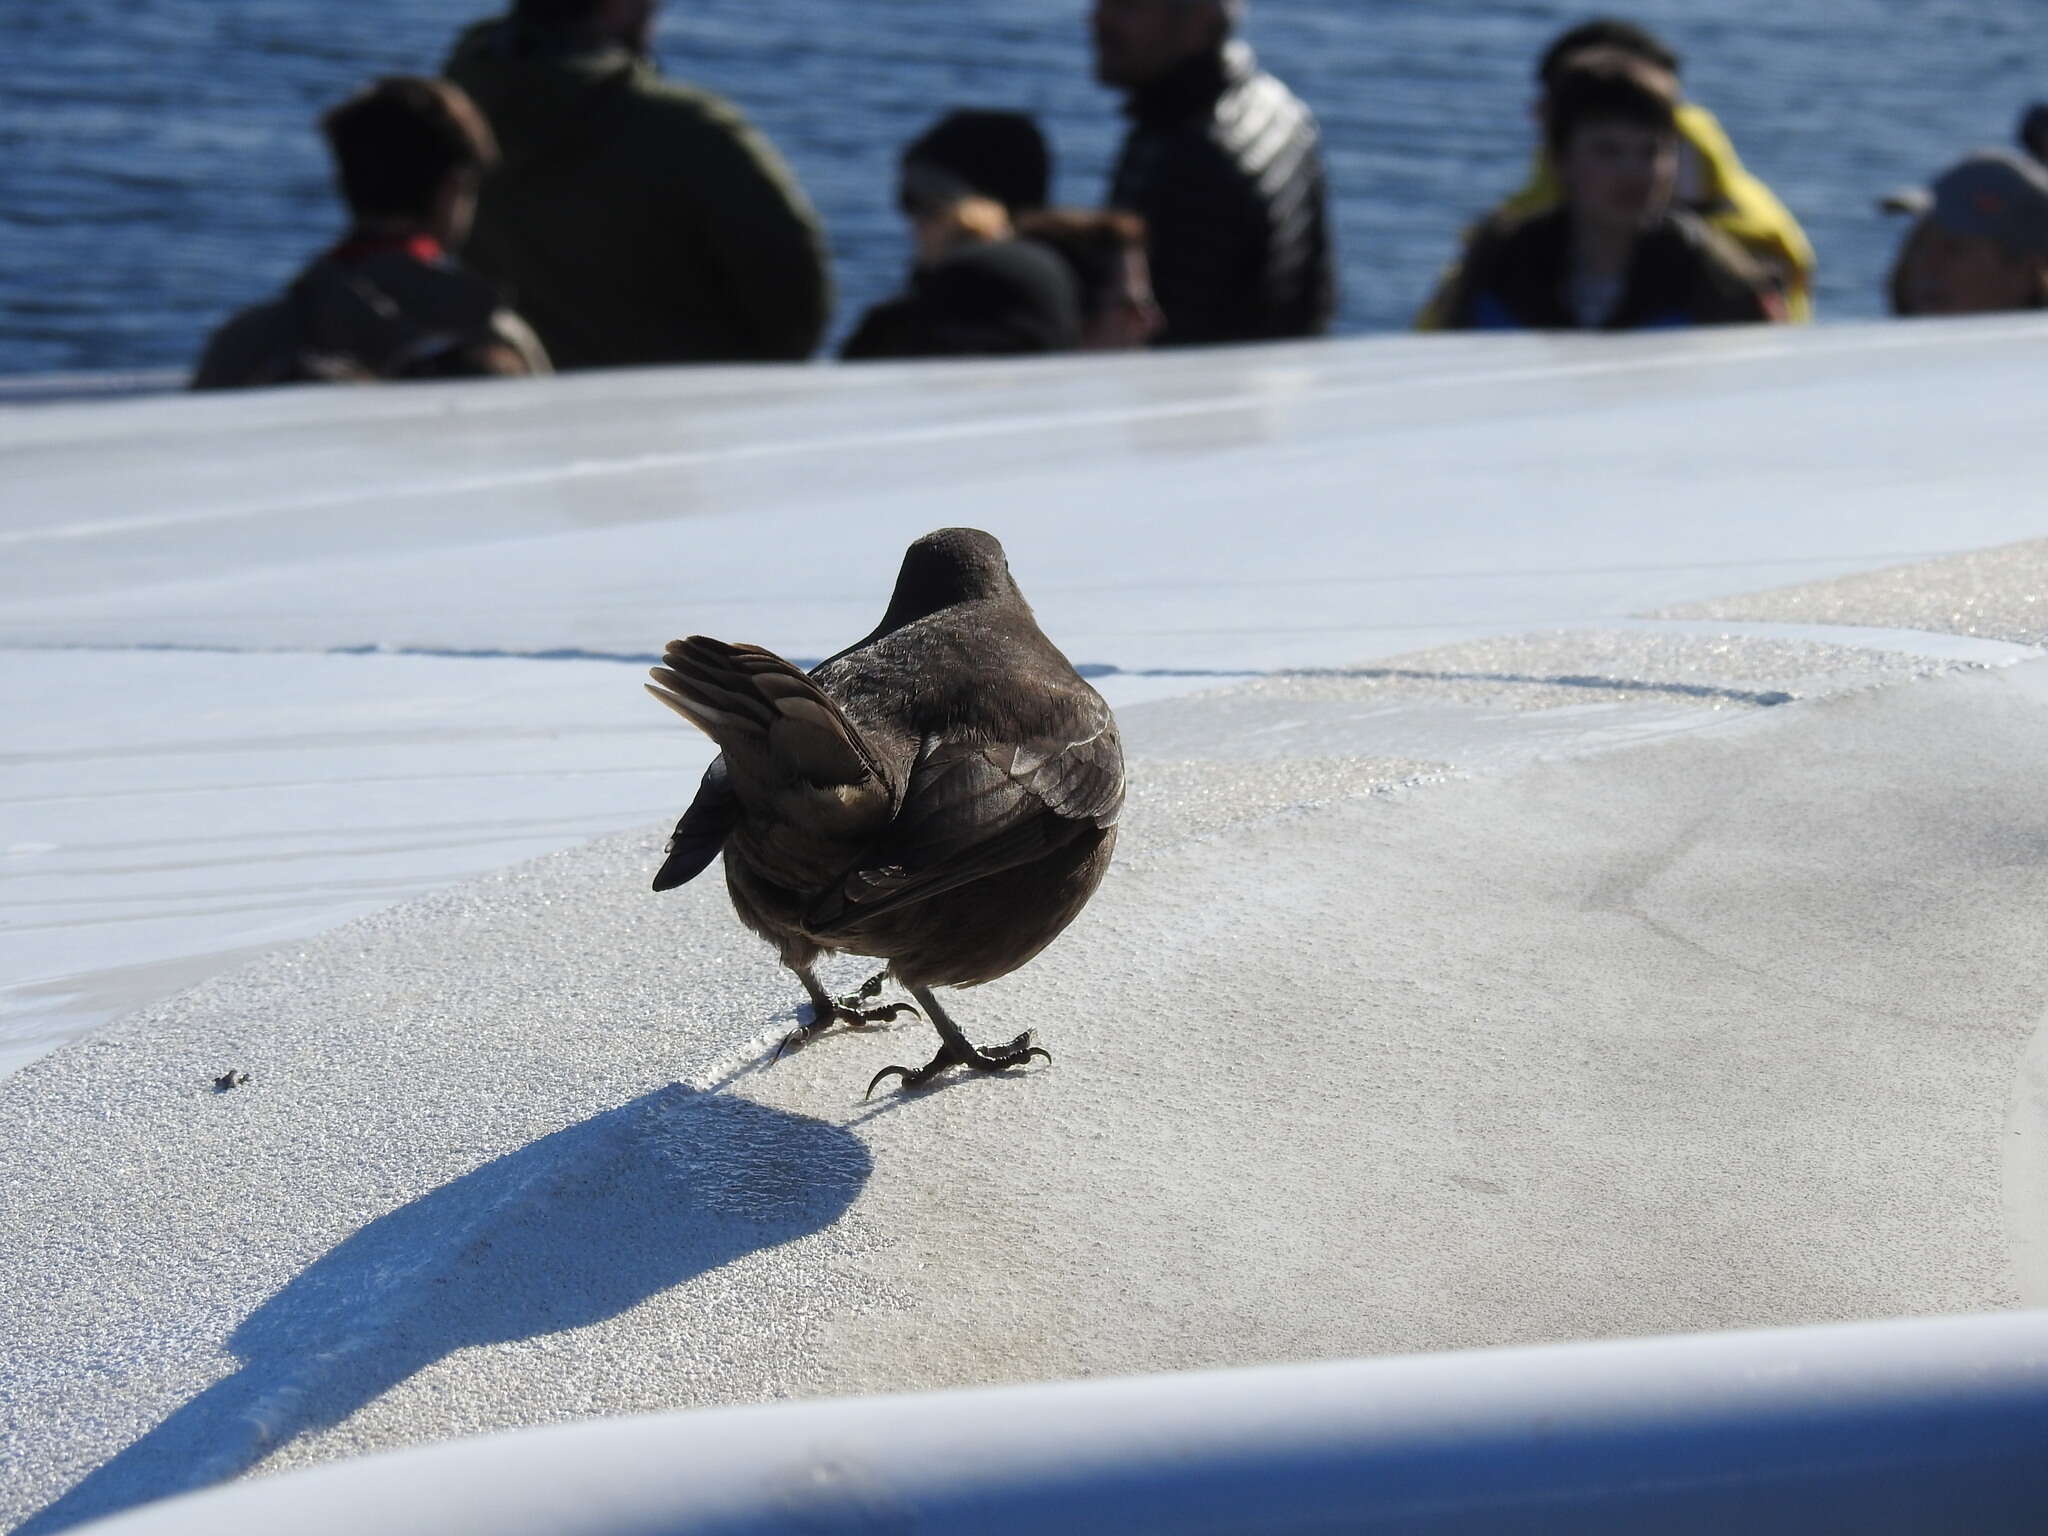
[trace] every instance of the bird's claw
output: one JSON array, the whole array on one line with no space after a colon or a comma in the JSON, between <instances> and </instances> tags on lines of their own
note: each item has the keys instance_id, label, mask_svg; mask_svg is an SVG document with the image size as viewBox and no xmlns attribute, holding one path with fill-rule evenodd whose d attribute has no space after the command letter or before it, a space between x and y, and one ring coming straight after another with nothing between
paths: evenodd
<instances>
[{"instance_id":1,"label":"bird's claw","mask_svg":"<svg viewBox=\"0 0 2048 1536\"><path fill-rule=\"evenodd\" d=\"M881 988L881 977L874 978L858 992L837 1000L829 1013L821 1014L814 1008L812 1019L787 1035L779 1046L772 1061L779 1061L786 1052L837 1023L859 1030L877 1028L906 1014L919 1018L923 1016L913 1004L898 1002L872 1007L857 1006L862 1002L878 994Z\"/></svg>"},{"instance_id":2,"label":"bird's claw","mask_svg":"<svg viewBox=\"0 0 2048 1536\"><path fill-rule=\"evenodd\" d=\"M1032 1031L1026 1031L1005 1046L988 1049L969 1047L966 1052L957 1052L948 1046L924 1067L917 1069L895 1066L886 1067L876 1074L863 1097L866 1103L880 1084L892 1076L899 1077L904 1091L920 1088L951 1066L962 1065L983 1072L996 1072L1023 1065L1036 1058L1051 1062L1049 1050L1035 1044Z\"/></svg>"},{"instance_id":3,"label":"bird's claw","mask_svg":"<svg viewBox=\"0 0 2048 1536\"><path fill-rule=\"evenodd\" d=\"M863 1097L862 1103L868 1102L876 1088L885 1080L893 1075L901 1077L906 1088L914 1086L912 1070L899 1066L890 1066L879 1071L871 1081ZM925 1079L926 1074L918 1073L915 1077L920 1084Z\"/></svg>"},{"instance_id":4,"label":"bird's claw","mask_svg":"<svg viewBox=\"0 0 2048 1536\"><path fill-rule=\"evenodd\" d=\"M893 1021L904 1014L921 1019L923 1015L913 1004L898 1002L870 1008L851 1008L843 1006L835 1009L835 1019L853 1029L871 1029Z\"/></svg>"}]
</instances>

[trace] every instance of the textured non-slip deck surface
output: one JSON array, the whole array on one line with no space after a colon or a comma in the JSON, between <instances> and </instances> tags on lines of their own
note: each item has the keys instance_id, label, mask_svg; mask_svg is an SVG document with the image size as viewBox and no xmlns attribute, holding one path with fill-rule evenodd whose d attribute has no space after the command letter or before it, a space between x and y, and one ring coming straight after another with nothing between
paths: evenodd
<instances>
[{"instance_id":1,"label":"textured non-slip deck surface","mask_svg":"<svg viewBox=\"0 0 2048 1536\"><path fill-rule=\"evenodd\" d=\"M511 1424L784 1396L2006 1306L2048 1293L2048 961L2038 940L2048 884L2048 669L2039 664L2041 434L2033 429L2038 321L1654 338L1439 338L947 368L677 370L428 391L304 392L0 412L0 808L0 1069L55 1048L0 1084L0 1522L39 1533L214 1479ZM954 522L997 532L1046 630L1117 702L1133 757L1130 814L1115 870L1078 926L1024 972L956 999L978 1041L1039 1029L1053 1063L861 1105L875 1069L931 1053L925 1025L830 1037L769 1065L799 992L731 916L716 877L660 899L645 884L707 751L638 692L644 657L691 630L819 657L872 625L907 539Z\"/></svg>"},{"instance_id":2,"label":"textured non-slip deck surface","mask_svg":"<svg viewBox=\"0 0 2048 1536\"><path fill-rule=\"evenodd\" d=\"M1250 764L1138 761L1126 856L1075 931L1016 978L956 998L978 1039L1039 1027L1055 1063L862 1106L857 1093L877 1066L929 1053L923 1025L828 1038L768 1066L765 1045L793 1021L794 990L706 882L666 900L644 890L656 837L605 840L376 916L210 984L26 1070L0 1088L6 1154L0 1283L9 1515L38 1531L238 1471L567 1416L794 1395L2004 1306L2016 1299L2001 1208L2001 1145L2014 1068L2048 994L2036 916L2048 894L2048 795L2019 792L2048 742L2048 682L2023 666L1742 713L1675 738L1473 780L1412 781L1415 764L1298 760L1301 805L1230 809ZM1134 740L1230 734L1228 694L1131 710ZM209 1082L233 1066L251 1081L222 1095Z\"/></svg>"}]
</instances>

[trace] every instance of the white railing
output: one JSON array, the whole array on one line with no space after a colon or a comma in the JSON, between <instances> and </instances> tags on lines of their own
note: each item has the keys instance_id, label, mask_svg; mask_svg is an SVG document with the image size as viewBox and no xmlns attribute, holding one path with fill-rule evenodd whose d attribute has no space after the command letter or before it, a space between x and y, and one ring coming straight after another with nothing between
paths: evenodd
<instances>
[{"instance_id":1,"label":"white railing","mask_svg":"<svg viewBox=\"0 0 2048 1536\"><path fill-rule=\"evenodd\" d=\"M2048 1311L1493 1351L696 1412L572 1425L410 1450L174 1500L90 1528L98 1536L379 1533L383 1536L694 1536L698 1533L896 1532L1087 1536L1145 1532L1657 1533L1762 1536L1777 1532L1942 1533L1971 1536L2048 1532Z\"/></svg>"}]
</instances>

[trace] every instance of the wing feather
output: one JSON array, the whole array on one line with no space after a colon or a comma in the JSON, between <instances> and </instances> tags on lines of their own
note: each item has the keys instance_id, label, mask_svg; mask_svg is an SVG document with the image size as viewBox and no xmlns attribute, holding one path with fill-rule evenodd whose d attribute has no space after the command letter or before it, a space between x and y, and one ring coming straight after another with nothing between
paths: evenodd
<instances>
[{"instance_id":1,"label":"wing feather","mask_svg":"<svg viewBox=\"0 0 2048 1536\"><path fill-rule=\"evenodd\" d=\"M730 785L725 758L721 755L713 759L702 778L698 793L679 821L668 844L665 860L651 887L659 893L692 881L717 857L733 827L738 807Z\"/></svg>"},{"instance_id":2,"label":"wing feather","mask_svg":"<svg viewBox=\"0 0 2048 1536\"><path fill-rule=\"evenodd\" d=\"M1074 730L999 747L958 740L929 742L913 766L901 809L884 834L815 906L805 925L821 937L898 908L936 896L1048 855L1091 827L1105 830L1117 824L1125 792L1120 741L1107 705L1091 692Z\"/></svg>"}]
</instances>

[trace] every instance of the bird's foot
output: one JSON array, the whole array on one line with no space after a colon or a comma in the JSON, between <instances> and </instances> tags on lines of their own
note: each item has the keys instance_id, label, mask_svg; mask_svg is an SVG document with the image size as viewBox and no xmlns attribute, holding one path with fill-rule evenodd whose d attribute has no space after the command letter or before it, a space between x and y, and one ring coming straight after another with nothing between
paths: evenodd
<instances>
[{"instance_id":1,"label":"bird's foot","mask_svg":"<svg viewBox=\"0 0 2048 1536\"><path fill-rule=\"evenodd\" d=\"M864 1097L864 1102L887 1078L900 1077L902 1089L908 1090L920 1088L951 1066L966 1066L981 1072L995 1072L1022 1065L1037 1057L1051 1062L1050 1052L1034 1043L1033 1032L1026 1031L1004 1046L983 1049L968 1045L958 1050L950 1043L943 1046L937 1056L923 1068L913 1069L897 1066L886 1067L875 1075Z\"/></svg>"},{"instance_id":2,"label":"bird's foot","mask_svg":"<svg viewBox=\"0 0 2048 1536\"><path fill-rule=\"evenodd\" d=\"M836 1021L856 1029L874 1028L905 1015L920 1019L924 1016L915 1005L905 1002L875 1005L874 1001L882 992L889 974L886 969L874 974L856 990L835 999L833 1018L825 1023Z\"/></svg>"},{"instance_id":3,"label":"bird's foot","mask_svg":"<svg viewBox=\"0 0 2048 1536\"><path fill-rule=\"evenodd\" d=\"M781 1041L773 1060L777 1060L788 1051L807 1042L837 1022L858 1030L877 1028L907 1014L918 1019L923 1016L911 1003L899 1002L875 1006L868 1006L881 991L886 975L885 971L873 977L855 992L835 999L829 1012L807 1003L811 1017Z\"/></svg>"}]
</instances>

